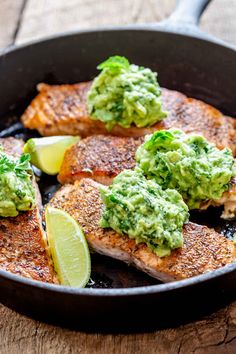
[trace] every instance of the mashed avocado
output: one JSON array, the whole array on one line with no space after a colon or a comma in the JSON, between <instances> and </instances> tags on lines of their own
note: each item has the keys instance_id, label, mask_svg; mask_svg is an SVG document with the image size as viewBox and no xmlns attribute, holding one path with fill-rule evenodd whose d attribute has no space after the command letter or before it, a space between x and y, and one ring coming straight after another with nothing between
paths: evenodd
<instances>
[{"instance_id":1,"label":"mashed avocado","mask_svg":"<svg viewBox=\"0 0 236 354\"><path fill-rule=\"evenodd\" d=\"M219 199L224 191L228 189L230 180L233 174L233 168L234 160L232 153L229 149L219 150L214 144L210 143L202 136L186 134L179 130L172 129L168 131L157 131L152 135L146 137L146 141L139 147L136 153L136 160L139 166L148 178L154 178L157 183L163 188L172 188L178 190L188 205L190 209L198 208L202 202L211 199Z\"/></svg>"},{"instance_id":2,"label":"mashed avocado","mask_svg":"<svg viewBox=\"0 0 236 354\"><path fill-rule=\"evenodd\" d=\"M126 234L131 238L135 239L137 243L143 242L159 256L165 256L170 254L171 250L183 246L182 228L184 223L188 218L188 208L181 196L177 191L169 189L163 191L161 187L152 180L147 180L138 169L134 170L125 170L118 175L113 181L112 185L108 187L102 187L101 194L105 207L100 224L104 228L110 227L119 233Z\"/></svg>"},{"instance_id":3,"label":"mashed avocado","mask_svg":"<svg viewBox=\"0 0 236 354\"><path fill-rule=\"evenodd\" d=\"M35 194L31 179L32 177L32 170L29 163L30 158L28 154L24 154L19 158L17 159L9 156L4 153L0 147L0 216L5 217L13 217L18 215L20 211L25 211L31 209L35 204Z\"/></svg>"},{"instance_id":4,"label":"mashed avocado","mask_svg":"<svg viewBox=\"0 0 236 354\"><path fill-rule=\"evenodd\" d=\"M102 121L106 124L106 128L110 130L117 124L125 128L129 128L133 123L138 127L143 127L150 126L166 117L168 115L162 110L161 93L157 80L157 74L153 72L148 68L130 64L126 58L118 56L113 56L98 66L98 69L103 71L96 77L88 94L87 101L88 111L93 119Z\"/></svg>"}]
</instances>

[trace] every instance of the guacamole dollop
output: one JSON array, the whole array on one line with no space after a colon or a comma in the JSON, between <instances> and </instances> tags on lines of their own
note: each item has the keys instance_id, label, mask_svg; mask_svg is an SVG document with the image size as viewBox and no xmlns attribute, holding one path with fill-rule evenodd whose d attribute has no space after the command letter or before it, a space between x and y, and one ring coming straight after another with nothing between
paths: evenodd
<instances>
[{"instance_id":1,"label":"guacamole dollop","mask_svg":"<svg viewBox=\"0 0 236 354\"><path fill-rule=\"evenodd\" d=\"M180 130L171 129L168 131L157 131L152 135L146 137L146 141L139 147L136 153L136 160L138 165L148 178L154 178L157 183L163 188L172 188L178 190L188 205L190 209L199 208L200 204L210 199L219 199L224 191L228 190L230 180L235 171L233 171L234 159L231 150L227 149L220 150L213 144L209 142L202 136L193 134L186 134Z\"/></svg>"},{"instance_id":2,"label":"guacamole dollop","mask_svg":"<svg viewBox=\"0 0 236 354\"><path fill-rule=\"evenodd\" d=\"M188 208L181 196L177 191L169 189L163 191L161 187L153 180L147 180L137 168L136 170L125 170L118 175L110 186L101 188L101 196L105 206L100 224L104 228L110 227L119 233L128 235L131 239L135 239L137 243L143 242L159 256L166 256L170 254L171 250L183 246L182 228L184 223L188 218Z\"/></svg>"},{"instance_id":3,"label":"guacamole dollop","mask_svg":"<svg viewBox=\"0 0 236 354\"><path fill-rule=\"evenodd\" d=\"M30 158L29 154L24 154L19 158L14 158L9 156L3 152L2 148L0 148L0 217L13 217L18 215L19 211L23 211L30 210L35 204L35 194L34 189L32 185L32 170L29 162Z\"/></svg>"},{"instance_id":4,"label":"guacamole dollop","mask_svg":"<svg viewBox=\"0 0 236 354\"><path fill-rule=\"evenodd\" d=\"M148 68L130 64L126 58L118 56L113 56L108 59L99 65L98 69L102 70L100 74L95 78L87 97L87 104L89 113L92 119L103 121L109 131L117 124L125 128L129 128L133 123L138 127L143 127L150 126L166 117L167 113L162 110L161 91L157 81L157 74L153 72Z\"/></svg>"}]
</instances>

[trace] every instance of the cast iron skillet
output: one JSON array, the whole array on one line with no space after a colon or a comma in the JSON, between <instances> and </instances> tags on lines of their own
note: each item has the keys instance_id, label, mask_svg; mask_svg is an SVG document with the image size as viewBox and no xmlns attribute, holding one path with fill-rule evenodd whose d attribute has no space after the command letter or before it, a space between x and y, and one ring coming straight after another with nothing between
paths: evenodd
<instances>
[{"instance_id":1,"label":"cast iron skillet","mask_svg":"<svg viewBox=\"0 0 236 354\"><path fill-rule=\"evenodd\" d=\"M235 92L236 52L234 48L206 35L197 29L198 19L210 0L183 0L178 2L177 8L172 16L161 24L144 25L94 30L65 34L42 41L6 50L0 57L0 123L1 137L10 135L27 138L28 134L18 122L19 115L35 94L36 84L40 82L55 83L70 83L89 80L96 76L96 65L111 55L118 54L126 56L132 62L149 67L159 72L159 81L162 86L180 91L190 96L196 97L216 106L227 114L236 116ZM214 310L235 297L236 283L236 263L207 274L177 282L162 284L119 262L100 256L92 255L93 270L92 277L87 289L78 289L46 284L22 278L4 271L0 271L0 300L3 304L28 315L43 320L68 326L74 326L88 330L128 331L141 330L178 324ZM236 229L235 223L219 222L219 211L212 211L205 213L192 215L190 219L213 226L231 238ZM43 176L40 185L44 201L55 187L55 179Z\"/></svg>"}]
</instances>

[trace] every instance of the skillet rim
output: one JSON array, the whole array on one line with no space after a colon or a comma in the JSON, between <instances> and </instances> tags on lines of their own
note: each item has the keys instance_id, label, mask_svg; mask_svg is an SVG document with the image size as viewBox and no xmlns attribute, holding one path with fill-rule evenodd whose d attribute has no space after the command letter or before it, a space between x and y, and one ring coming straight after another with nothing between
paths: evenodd
<instances>
[{"instance_id":1,"label":"skillet rim","mask_svg":"<svg viewBox=\"0 0 236 354\"><path fill-rule=\"evenodd\" d=\"M62 32L41 38L27 41L21 44L12 44L0 50L0 59L6 55L11 53L15 51L22 50L28 47L31 47L35 45L45 44L45 43L63 38L66 38L82 34L97 34L101 32L113 32L138 31L159 33L163 34L166 33L170 35L175 35L180 37L184 37L191 38L208 43L217 45L225 49L229 49L236 53L236 45L231 44L202 31L198 27L194 25L190 25L182 26L178 24L164 23L158 23L138 24L118 26L106 26L96 27L89 29L80 29Z\"/></svg>"},{"instance_id":2,"label":"skillet rim","mask_svg":"<svg viewBox=\"0 0 236 354\"><path fill-rule=\"evenodd\" d=\"M232 273L236 271L236 261L213 271L189 278L188 279L178 280L172 282L153 285L144 286L128 288L79 288L66 286L39 281L17 275L8 271L0 270L0 287L1 285L1 278L18 283L22 284L22 285L49 291L54 292L61 293L69 295L74 295L96 297L96 296L103 297L103 296L112 297L116 296L123 297L137 295L146 295L162 293L169 292L204 283L214 279L223 277L224 275Z\"/></svg>"},{"instance_id":3,"label":"skillet rim","mask_svg":"<svg viewBox=\"0 0 236 354\"><path fill-rule=\"evenodd\" d=\"M2 278L10 281L35 288L40 288L43 290L71 295L90 296L90 297L97 296L101 297L106 296L110 297L119 296L121 297L137 295L145 295L169 292L182 288L207 282L214 279L223 277L224 275L236 272L236 261L213 271L186 279L161 284L128 288L111 288L107 289L89 288L81 288L69 287L38 281L20 276L4 270L0 270L0 287L1 285ZM0 60L2 60L6 55L38 45L64 38L64 39L82 34L96 34L110 32L116 32L137 31L158 33L162 34L166 33L170 35L178 36L184 38L196 39L197 41L204 42L218 46L223 49L228 49L236 54L236 46L214 37L203 32L195 26L176 26L170 23L162 24L152 24L147 24L132 25L118 26L107 26L88 29L79 29L53 35L47 37L42 39L31 40L18 45L11 45L0 51ZM188 31L186 34L186 28Z\"/></svg>"}]
</instances>

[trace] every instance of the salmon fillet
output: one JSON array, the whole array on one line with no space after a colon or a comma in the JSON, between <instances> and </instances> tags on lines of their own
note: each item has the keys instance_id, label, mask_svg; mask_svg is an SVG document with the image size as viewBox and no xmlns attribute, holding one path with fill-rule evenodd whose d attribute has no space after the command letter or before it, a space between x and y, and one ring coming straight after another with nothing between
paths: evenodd
<instances>
[{"instance_id":1,"label":"salmon fillet","mask_svg":"<svg viewBox=\"0 0 236 354\"><path fill-rule=\"evenodd\" d=\"M224 209L223 213L221 217L225 219L231 219L235 218L236 214L236 177L233 177L230 183L230 187L228 191L224 192L222 196L219 200L216 200L211 202L211 205L215 206L219 206L224 205Z\"/></svg>"},{"instance_id":2,"label":"salmon fillet","mask_svg":"<svg viewBox=\"0 0 236 354\"><path fill-rule=\"evenodd\" d=\"M38 205L32 210L20 213L17 217L7 217L9 218L0 217L0 269L9 271L16 274L32 279L52 283L57 283L56 275L53 269L51 260L46 251L46 246L45 235L42 227L42 223L40 214L41 204L41 197L35 182L35 187L38 201ZM8 153L16 156L22 153L23 141L12 138L7 138L3 139L0 139L0 142L3 146L5 151Z\"/></svg>"},{"instance_id":3,"label":"salmon fillet","mask_svg":"<svg viewBox=\"0 0 236 354\"><path fill-rule=\"evenodd\" d=\"M143 243L138 244L124 235L120 235L111 229L102 229L98 224L102 214L103 206L100 196L98 183L90 179L84 179L80 181L76 181L73 185L65 185L56 193L50 202L50 205L68 212L81 226L84 232L90 247L95 251L104 255L132 264L141 270L156 278L166 282L169 281L184 279L217 269L227 264L235 261L235 247L233 242L225 238L213 230L206 227L191 223L185 224L183 229L184 241L184 247L172 251L171 255L163 258L159 257L155 254Z\"/></svg>"},{"instance_id":4,"label":"salmon fillet","mask_svg":"<svg viewBox=\"0 0 236 354\"><path fill-rule=\"evenodd\" d=\"M128 137L118 137L106 135L95 135L81 140L67 149L64 158L58 177L58 179L61 184L72 183L85 177L89 177L103 184L107 185L111 183L113 178L119 174L123 169L131 169L135 167L135 154L137 149L143 142L143 137L134 138Z\"/></svg>"},{"instance_id":5,"label":"salmon fillet","mask_svg":"<svg viewBox=\"0 0 236 354\"><path fill-rule=\"evenodd\" d=\"M45 84L39 84L38 87L39 94L35 97L22 116L21 120L25 127L31 129L37 129L41 135L45 136L56 135L79 135L83 137L96 134L108 134L103 122L96 120L91 120L88 114L86 106L86 96L92 82L69 85L56 85L52 86ZM192 132L197 132L203 135L210 141L215 143L220 148L229 147L233 150L234 156L236 153L236 124L234 119L229 117L223 116L218 110L207 104L198 100L186 97L184 94L163 88L162 94L164 109L168 110L169 114L167 118L149 128L138 128L134 126L130 128L126 129L119 126L115 126L110 134L118 136L130 136L134 137L143 136L159 129L179 128L187 133Z\"/></svg>"},{"instance_id":6,"label":"salmon fillet","mask_svg":"<svg viewBox=\"0 0 236 354\"><path fill-rule=\"evenodd\" d=\"M84 178L90 178L100 183L107 185L111 184L114 177L116 176L125 169L133 169L135 166L135 154L138 147L143 141L142 137L137 138L125 137L117 137L106 135L100 135L96 136L91 136L81 140L77 143L68 148L65 154L58 177L59 182L62 184L71 183ZM236 178L232 178L230 185L229 190L223 193L222 197L218 200L211 200L202 204L201 209L206 209L211 205L216 206L220 206L224 205L224 211L221 218L228 219L234 218L236 214Z\"/></svg>"}]
</instances>

